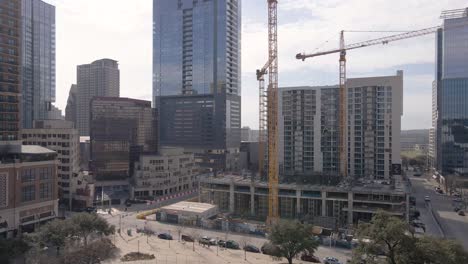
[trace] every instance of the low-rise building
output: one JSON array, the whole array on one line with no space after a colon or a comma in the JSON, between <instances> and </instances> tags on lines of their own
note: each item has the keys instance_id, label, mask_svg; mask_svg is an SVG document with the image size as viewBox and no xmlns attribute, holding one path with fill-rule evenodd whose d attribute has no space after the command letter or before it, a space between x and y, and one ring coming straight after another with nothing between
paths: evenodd
<instances>
[{"instance_id":1,"label":"low-rise building","mask_svg":"<svg viewBox=\"0 0 468 264\"><path fill-rule=\"evenodd\" d=\"M351 183L344 181L335 186L328 185L292 183L279 183L278 201L280 217L297 219L330 228L351 227L361 221L367 221L371 219L373 214L380 210L385 210L393 215L408 219L409 213L409 205L410 189L406 181L402 180L400 176L394 176L393 182L364 180ZM222 177L208 177L200 178L199 202L212 203L218 206L220 211L239 216L249 216L263 221L268 216L268 182L240 176L226 175Z\"/></svg>"},{"instance_id":2,"label":"low-rise building","mask_svg":"<svg viewBox=\"0 0 468 264\"><path fill-rule=\"evenodd\" d=\"M216 205L206 203L188 202L184 201L162 207L156 214L156 220L179 224L196 225L200 223L200 221L205 220L214 216L218 213L218 209Z\"/></svg>"},{"instance_id":3,"label":"low-rise building","mask_svg":"<svg viewBox=\"0 0 468 264\"><path fill-rule=\"evenodd\" d=\"M135 170L133 175L131 196L134 198L149 198L182 192L194 189L198 186L197 177L199 173L198 168L195 162L193 153L185 153L183 148L169 147L162 147L159 154L144 154L140 156L139 161L135 163Z\"/></svg>"},{"instance_id":4,"label":"low-rise building","mask_svg":"<svg viewBox=\"0 0 468 264\"><path fill-rule=\"evenodd\" d=\"M40 146L21 145L21 142L15 141L8 144L0 142L0 237L11 237L22 232L32 232L36 227L39 224L54 218L58 215L58 186L57 167L59 163L56 152Z\"/></svg>"}]
</instances>

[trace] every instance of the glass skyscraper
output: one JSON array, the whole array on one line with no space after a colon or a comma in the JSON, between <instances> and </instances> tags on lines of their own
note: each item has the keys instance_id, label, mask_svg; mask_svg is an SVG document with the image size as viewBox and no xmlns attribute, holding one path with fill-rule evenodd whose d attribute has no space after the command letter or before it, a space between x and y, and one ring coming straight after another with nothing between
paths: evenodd
<instances>
[{"instance_id":1,"label":"glass skyscraper","mask_svg":"<svg viewBox=\"0 0 468 264\"><path fill-rule=\"evenodd\" d=\"M56 63L55 62L55 6L46 3L40 0L22 0L22 105L22 122L23 128L32 128L34 120L38 120L49 119L49 115L54 115L55 110L52 104L55 100L56 87L55 72Z\"/></svg>"},{"instance_id":2,"label":"glass skyscraper","mask_svg":"<svg viewBox=\"0 0 468 264\"><path fill-rule=\"evenodd\" d=\"M235 158L240 146L240 103L241 85L240 81L241 65L240 41L241 37L241 0L153 0L153 105L160 110L160 140L163 145L181 146L196 153L205 154L206 166L218 169L235 169Z\"/></svg>"},{"instance_id":3,"label":"glass skyscraper","mask_svg":"<svg viewBox=\"0 0 468 264\"><path fill-rule=\"evenodd\" d=\"M434 104L433 125L435 129L435 165L438 171L445 175L457 174L460 175L468 175L468 9L446 11L441 15L444 20L443 29L439 30L436 35L436 78L433 95L435 97Z\"/></svg>"}]
</instances>

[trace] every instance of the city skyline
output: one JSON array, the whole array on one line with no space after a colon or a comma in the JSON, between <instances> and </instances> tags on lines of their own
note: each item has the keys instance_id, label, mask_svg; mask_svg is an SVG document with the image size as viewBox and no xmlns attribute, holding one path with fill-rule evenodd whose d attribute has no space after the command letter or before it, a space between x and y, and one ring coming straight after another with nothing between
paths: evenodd
<instances>
[{"instance_id":1,"label":"city skyline","mask_svg":"<svg viewBox=\"0 0 468 264\"><path fill-rule=\"evenodd\" d=\"M121 69L121 96L147 100L151 100L152 86L152 1L136 1L130 10L124 1L112 1L104 0L93 4L93 10L86 9L92 2L87 0L69 2L62 0L44 0L57 6L57 106L64 112L69 89L71 84L76 82L74 68L78 65L104 57L108 57L118 61ZM337 47L339 31L344 28L350 30L413 30L443 24L438 17L442 10L464 7L464 1L439 1L430 5L426 5L417 1L397 3L381 3L377 5L371 1L334 1L321 4L308 0L295 1L284 0L279 8L279 49L280 86L312 85L334 85L338 83L338 57L331 55L305 62L295 60L294 55L299 52L311 52L328 40L320 49ZM404 114L402 118L402 129L430 128L431 122L431 90L434 72L435 34L410 40L405 40L385 47L381 46L348 52L348 74L349 78L390 74L399 69L405 70L404 89ZM242 104L249 107L242 107L242 125L256 129L258 121L258 85L255 78L255 72L266 60L266 9L263 1L245 1L242 7L243 18L242 33ZM389 35L390 33L358 34L350 33L345 36L348 43ZM357 14L346 11L349 6L358 7L361 11ZM80 49L88 51L78 53L68 52L68 50ZM107 11L104 20L100 11L104 7ZM418 10L418 20L414 19L413 10ZM359 15L366 13L366 19L359 19ZM365 21L374 21L371 26ZM388 54L397 54L400 56L388 56ZM82 39L94 39L87 42ZM398 14L397 20L394 14Z\"/></svg>"}]
</instances>

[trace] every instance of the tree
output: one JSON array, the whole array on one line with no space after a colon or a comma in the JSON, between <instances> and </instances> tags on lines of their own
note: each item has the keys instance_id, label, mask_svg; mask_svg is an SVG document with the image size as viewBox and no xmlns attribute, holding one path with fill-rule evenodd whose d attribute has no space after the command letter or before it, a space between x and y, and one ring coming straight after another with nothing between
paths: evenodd
<instances>
[{"instance_id":1,"label":"tree","mask_svg":"<svg viewBox=\"0 0 468 264\"><path fill-rule=\"evenodd\" d=\"M272 226L271 231L268 237L271 244L277 247L278 251L278 255L287 259L289 264L292 264L292 260L297 257L300 253L304 253L313 254L318 246L318 242L312 237L309 226L301 223L297 221L291 221L281 220L276 224Z\"/></svg>"},{"instance_id":2,"label":"tree","mask_svg":"<svg viewBox=\"0 0 468 264\"><path fill-rule=\"evenodd\" d=\"M392 216L380 210L372 219L370 223L360 223L357 231L357 235L359 239L359 246L353 250L353 258L352 263L362 263L363 259L367 264L386 262L390 264L418 264L422 263L429 264L449 264L468 263L468 254L459 243L454 241L436 238L427 236L420 238L412 236L409 230L409 226L400 219ZM384 257L383 261L380 256Z\"/></svg>"},{"instance_id":3,"label":"tree","mask_svg":"<svg viewBox=\"0 0 468 264\"><path fill-rule=\"evenodd\" d=\"M115 226L108 225L107 221L101 218L95 214L84 213L80 213L73 216L68 220L73 227L72 231L73 235L78 237L83 240L85 248L88 244L88 240L91 235L95 235L100 236L104 235L106 236L115 233Z\"/></svg>"},{"instance_id":4,"label":"tree","mask_svg":"<svg viewBox=\"0 0 468 264\"><path fill-rule=\"evenodd\" d=\"M379 211L372 219L370 223L360 223L358 227L357 236L361 239L358 247L355 253L357 253L356 258L365 258L370 261L381 255L386 256L391 264L397 264L397 252L401 249L400 247L407 236L405 233L408 229L408 225L396 217L390 216L387 212ZM369 239L369 241L365 241L364 239Z\"/></svg>"},{"instance_id":5,"label":"tree","mask_svg":"<svg viewBox=\"0 0 468 264\"><path fill-rule=\"evenodd\" d=\"M0 238L0 263L8 263L13 259L22 255L29 250L30 247L26 241L22 239L4 239Z\"/></svg>"},{"instance_id":6,"label":"tree","mask_svg":"<svg viewBox=\"0 0 468 264\"><path fill-rule=\"evenodd\" d=\"M42 245L53 246L57 251L57 257L60 252L60 248L64 247L67 240L72 234L73 228L68 221L57 219L47 223L43 226L35 233L31 235L32 240Z\"/></svg>"}]
</instances>

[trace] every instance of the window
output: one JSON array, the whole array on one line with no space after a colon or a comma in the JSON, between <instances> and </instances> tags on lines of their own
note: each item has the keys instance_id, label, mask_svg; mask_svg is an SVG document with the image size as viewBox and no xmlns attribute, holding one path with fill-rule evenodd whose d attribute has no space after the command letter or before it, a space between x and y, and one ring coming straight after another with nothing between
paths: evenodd
<instances>
[{"instance_id":1,"label":"window","mask_svg":"<svg viewBox=\"0 0 468 264\"><path fill-rule=\"evenodd\" d=\"M35 174L34 169L24 169L22 172L21 179L22 183L32 182L35 181Z\"/></svg>"},{"instance_id":2,"label":"window","mask_svg":"<svg viewBox=\"0 0 468 264\"><path fill-rule=\"evenodd\" d=\"M22 202L26 202L35 200L35 186L33 185L28 185L30 186L26 186L22 187Z\"/></svg>"},{"instance_id":3,"label":"window","mask_svg":"<svg viewBox=\"0 0 468 264\"><path fill-rule=\"evenodd\" d=\"M40 199L44 199L49 198L51 197L51 193L52 189L51 183L41 183L40 186Z\"/></svg>"},{"instance_id":4,"label":"window","mask_svg":"<svg viewBox=\"0 0 468 264\"><path fill-rule=\"evenodd\" d=\"M39 168L39 174L41 182L43 180L49 180L51 177L51 171L52 171L50 167L45 167L43 168Z\"/></svg>"}]
</instances>

